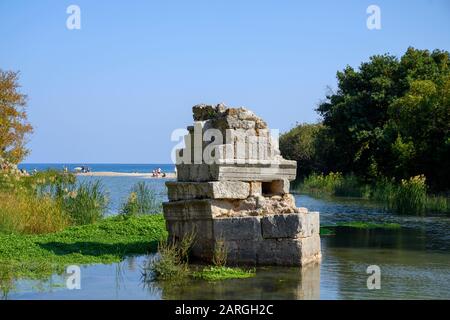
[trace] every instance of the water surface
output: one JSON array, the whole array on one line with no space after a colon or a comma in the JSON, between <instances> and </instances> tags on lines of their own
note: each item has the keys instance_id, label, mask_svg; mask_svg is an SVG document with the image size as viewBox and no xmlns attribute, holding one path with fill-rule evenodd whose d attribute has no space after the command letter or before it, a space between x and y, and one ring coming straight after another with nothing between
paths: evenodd
<instances>
[{"instance_id":1,"label":"water surface","mask_svg":"<svg viewBox=\"0 0 450 320\"><path fill-rule=\"evenodd\" d=\"M321 225L331 225L336 223L350 221L395 222L403 227L399 230L368 230L350 231L332 236L325 236L321 239L323 259L322 263L304 268L292 268L270 267L257 268L256 277L248 279L230 280L209 283L201 280L189 280L182 284L159 283L144 278L142 274L143 268L151 256L130 257L118 264L82 266L81 273L82 279L81 290L66 290L64 276L56 275L45 281L20 280L15 283L15 288L8 293L8 299L389 299L450 299L450 217L443 215L435 215L423 217L395 215L365 201L352 199L318 199L304 195L295 195L297 206L320 212ZM109 193L112 203L109 214L114 214L120 203L128 194L129 190L136 182L144 181L152 186L162 199L166 199L164 180L133 177L80 177L80 179L100 179ZM381 290L368 290L366 283L368 275L366 271L369 265L378 265L381 270Z\"/></svg>"}]
</instances>

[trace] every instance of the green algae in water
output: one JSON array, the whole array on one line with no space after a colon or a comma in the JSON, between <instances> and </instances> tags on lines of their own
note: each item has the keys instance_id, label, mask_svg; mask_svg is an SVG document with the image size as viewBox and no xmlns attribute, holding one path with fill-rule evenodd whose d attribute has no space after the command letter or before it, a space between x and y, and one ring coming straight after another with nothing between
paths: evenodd
<instances>
[{"instance_id":1,"label":"green algae in water","mask_svg":"<svg viewBox=\"0 0 450 320\"><path fill-rule=\"evenodd\" d=\"M210 266L212 267L206 267L200 271L195 272L191 273L194 278L201 279L209 281L217 281L231 279L242 279L254 277L256 273L255 269L245 270L240 268L222 267Z\"/></svg>"},{"instance_id":2,"label":"green algae in water","mask_svg":"<svg viewBox=\"0 0 450 320\"><path fill-rule=\"evenodd\" d=\"M401 229L401 225L396 223L377 223L367 222L357 221L353 221L351 222L339 223L335 226L338 227L343 227L359 229L386 229L390 230L397 229Z\"/></svg>"},{"instance_id":3,"label":"green algae in water","mask_svg":"<svg viewBox=\"0 0 450 320\"><path fill-rule=\"evenodd\" d=\"M344 229L367 230L401 230L401 225L396 223L377 223L357 221L353 221L349 222L345 222L339 223L335 225L323 226L320 227L320 236L334 236L339 229Z\"/></svg>"}]
</instances>

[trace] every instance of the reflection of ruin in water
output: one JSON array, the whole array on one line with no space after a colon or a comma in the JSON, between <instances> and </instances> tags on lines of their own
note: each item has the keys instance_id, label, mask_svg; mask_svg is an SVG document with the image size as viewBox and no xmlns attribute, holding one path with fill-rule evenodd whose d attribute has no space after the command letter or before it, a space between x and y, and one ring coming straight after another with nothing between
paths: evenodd
<instances>
[{"instance_id":1,"label":"reflection of ruin in water","mask_svg":"<svg viewBox=\"0 0 450 320\"><path fill-rule=\"evenodd\" d=\"M320 299L320 264L316 263L312 263L308 265L300 268L288 267L260 267L256 269L256 277L245 279L233 279L221 281L207 282L203 280L197 280L189 279L179 282L167 281L147 282L145 286L152 294L159 293L162 299L176 300L183 299L211 299L215 300L230 299L249 299L253 300L276 299L300 300L307 299Z\"/></svg>"}]
</instances>

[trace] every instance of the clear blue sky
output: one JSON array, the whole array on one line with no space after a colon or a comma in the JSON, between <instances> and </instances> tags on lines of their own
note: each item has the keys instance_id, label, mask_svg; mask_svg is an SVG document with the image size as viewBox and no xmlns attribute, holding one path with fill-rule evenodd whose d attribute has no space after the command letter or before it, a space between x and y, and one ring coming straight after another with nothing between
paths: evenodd
<instances>
[{"instance_id":1,"label":"clear blue sky","mask_svg":"<svg viewBox=\"0 0 450 320\"><path fill-rule=\"evenodd\" d=\"M314 110L320 100L324 98L327 86L336 87L335 73L348 64L355 67L372 55L387 52L400 56L409 46L424 49L450 49L450 1L239 1L235 0L175 1L108 1L60 0L48 1L0 0L0 69L21 71L22 91L29 95L29 118L35 129L28 145L33 150L25 162L65 162L166 163L170 161L170 152L175 143L169 140L172 129L185 127L192 121L191 108L195 103L224 103L233 106L247 106L266 119L271 127L286 131L297 122L313 122L319 119ZM366 26L366 7L376 3L381 9L382 30L368 30ZM76 3L81 9L81 30L67 30L66 25L66 7Z\"/></svg>"}]
</instances>

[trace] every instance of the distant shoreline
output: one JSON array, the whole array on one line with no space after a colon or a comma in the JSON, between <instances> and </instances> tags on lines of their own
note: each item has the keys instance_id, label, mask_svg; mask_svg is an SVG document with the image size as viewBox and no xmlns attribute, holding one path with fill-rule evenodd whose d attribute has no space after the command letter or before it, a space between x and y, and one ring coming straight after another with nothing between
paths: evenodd
<instances>
[{"instance_id":1,"label":"distant shoreline","mask_svg":"<svg viewBox=\"0 0 450 320\"><path fill-rule=\"evenodd\" d=\"M115 177L113 176L128 177L139 177L157 179L172 179L176 178L176 174L175 172L171 172L167 173L165 177L161 176L156 177L151 173L139 173L135 172L131 173L125 172L100 171L97 172L75 173L78 176L94 176L92 177L98 176Z\"/></svg>"}]
</instances>

